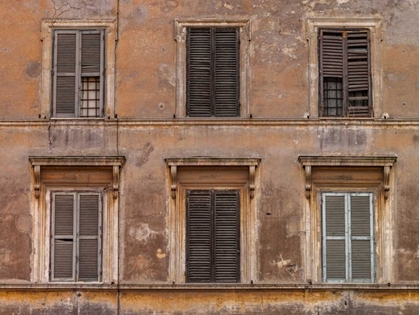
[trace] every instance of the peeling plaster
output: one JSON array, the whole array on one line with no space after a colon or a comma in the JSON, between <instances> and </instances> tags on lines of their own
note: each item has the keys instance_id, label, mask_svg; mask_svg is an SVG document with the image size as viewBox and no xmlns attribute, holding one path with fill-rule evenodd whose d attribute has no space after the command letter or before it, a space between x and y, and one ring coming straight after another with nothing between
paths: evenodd
<instances>
[{"instance_id":1,"label":"peeling plaster","mask_svg":"<svg viewBox=\"0 0 420 315\"><path fill-rule=\"evenodd\" d=\"M132 226L129 230L129 235L133 237L137 240L141 242L147 242L149 238L153 238L160 234L160 233L150 229L148 224L146 223L140 223L140 226L137 228Z\"/></svg>"}]
</instances>

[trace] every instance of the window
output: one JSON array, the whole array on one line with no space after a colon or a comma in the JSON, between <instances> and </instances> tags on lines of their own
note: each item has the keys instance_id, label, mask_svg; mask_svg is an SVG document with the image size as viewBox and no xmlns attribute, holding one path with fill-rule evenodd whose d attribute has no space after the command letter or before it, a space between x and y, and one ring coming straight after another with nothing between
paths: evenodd
<instances>
[{"instance_id":1,"label":"window","mask_svg":"<svg viewBox=\"0 0 420 315\"><path fill-rule=\"evenodd\" d=\"M174 27L175 39L177 43L177 65L176 69L177 81L176 108L175 117L208 118L220 118L249 117L249 84L250 80L249 61L249 51L251 36L250 19L214 19L175 19Z\"/></svg>"},{"instance_id":2,"label":"window","mask_svg":"<svg viewBox=\"0 0 420 315\"><path fill-rule=\"evenodd\" d=\"M186 205L187 217L186 226L186 239L187 243L186 247L187 251L186 256L186 282L228 282L232 283L240 281L240 203L239 190L187 190Z\"/></svg>"},{"instance_id":3,"label":"window","mask_svg":"<svg viewBox=\"0 0 420 315\"><path fill-rule=\"evenodd\" d=\"M309 103L305 117L309 112L309 117L342 118L360 118L381 117L383 113L381 45L383 32L381 18L373 17L311 17L305 19L305 31L308 42L309 60L308 69Z\"/></svg>"},{"instance_id":4,"label":"window","mask_svg":"<svg viewBox=\"0 0 420 315\"><path fill-rule=\"evenodd\" d=\"M31 200L32 217L34 221L33 228L33 242L34 250L32 254L31 282L38 283L53 283L64 282L77 284L81 282L110 284L118 282L118 217L119 177L120 171L125 162L125 157L30 157L33 179L33 192Z\"/></svg>"},{"instance_id":5,"label":"window","mask_svg":"<svg viewBox=\"0 0 420 315\"><path fill-rule=\"evenodd\" d=\"M373 197L372 193L322 193L322 246L323 268L323 282L374 282L375 277L374 274L375 263L374 248L374 220Z\"/></svg>"},{"instance_id":6,"label":"window","mask_svg":"<svg viewBox=\"0 0 420 315\"><path fill-rule=\"evenodd\" d=\"M315 284L326 283L393 283L392 261L388 258L392 256L393 250L393 210L395 206L393 168L398 158L394 156L300 156L299 160L303 167L305 175L305 213L305 243L304 258L306 266L306 280Z\"/></svg>"},{"instance_id":7,"label":"window","mask_svg":"<svg viewBox=\"0 0 420 315\"><path fill-rule=\"evenodd\" d=\"M51 252L50 256L51 264L51 281L100 281L101 269L101 233L102 227L101 216L101 194L88 192L55 192L52 194L51 247Z\"/></svg>"},{"instance_id":8,"label":"window","mask_svg":"<svg viewBox=\"0 0 420 315\"><path fill-rule=\"evenodd\" d=\"M82 21L84 20L43 20L42 25L43 53L42 66L42 97L40 118L91 118L114 117L114 106L115 56L115 47L116 33L114 20Z\"/></svg>"},{"instance_id":9,"label":"window","mask_svg":"<svg viewBox=\"0 0 420 315\"><path fill-rule=\"evenodd\" d=\"M169 206L169 224L171 253L170 258L169 278L172 283L228 283L232 284L257 282L256 254L257 224L254 196L255 186L255 172L261 160L256 158L166 158L169 181L168 194L172 197Z\"/></svg>"},{"instance_id":10,"label":"window","mask_svg":"<svg viewBox=\"0 0 420 315\"><path fill-rule=\"evenodd\" d=\"M322 29L319 35L320 100L320 112L321 116L343 117L370 117L372 112L372 107L370 85L370 57L369 30L346 30Z\"/></svg>"},{"instance_id":11,"label":"window","mask_svg":"<svg viewBox=\"0 0 420 315\"><path fill-rule=\"evenodd\" d=\"M54 60L53 99L54 117L79 117L86 118L103 116L102 112L104 87L104 30L56 30L54 33Z\"/></svg>"},{"instance_id":12,"label":"window","mask_svg":"<svg viewBox=\"0 0 420 315\"><path fill-rule=\"evenodd\" d=\"M187 37L187 116L194 117L234 117L239 116L239 28L188 28Z\"/></svg>"}]
</instances>

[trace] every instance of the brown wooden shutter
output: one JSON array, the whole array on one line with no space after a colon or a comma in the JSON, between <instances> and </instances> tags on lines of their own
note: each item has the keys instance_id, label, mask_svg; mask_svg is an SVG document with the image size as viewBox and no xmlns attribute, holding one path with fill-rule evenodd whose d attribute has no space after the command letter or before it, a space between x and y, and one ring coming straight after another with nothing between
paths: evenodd
<instances>
[{"instance_id":1,"label":"brown wooden shutter","mask_svg":"<svg viewBox=\"0 0 420 315\"><path fill-rule=\"evenodd\" d=\"M239 116L239 30L235 28L189 28L187 38L187 115L191 117L234 117Z\"/></svg>"},{"instance_id":2,"label":"brown wooden shutter","mask_svg":"<svg viewBox=\"0 0 420 315\"><path fill-rule=\"evenodd\" d=\"M211 191L207 190L192 190L187 192L186 200L187 216L187 221L186 236L187 240L186 257L186 282L212 282L212 219L211 210L212 204Z\"/></svg>"},{"instance_id":3,"label":"brown wooden shutter","mask_svg":"<svg viewBox=\"0 0 420 315\"><path fill-rule=\"evenodd\" d=\"M348 77L348 101L347 114L351 117L365 117L371 115L370 80L369 35L368 31L349 31L347 34L347 63L348 71L347 69Z\"/></svg>"},{"instance_id":4,"label":"brown wooden shutter","mask_svg":"<svg viewBox=\"0 0 420 315\"><path fill-rule=\"evenodd\" d=\"M235 190L231 191L222 191L214 191L215 224L214 233L214 282L228 282L232 283L240 281L240 210L239 191Z\"/></svg>"},{"instance_id":5,"label":"brown wooden shutter","mask_svg":"<svg viewBox=\"0 0 420 315\"><path fill-rule=\"evenodd\" d=\"M333 116L338 117L342 116L353 117L369 117L372 113L370 82L369 39L369 31L343 30L330 30L320 30L319 46L320 62L320 106L319 108L321 116Z\"/></svg>"},{"instance_id":6,"label":"brown wooden shutter","mask_svg":"<svg viewBox=\"0 0 420 315\"><path fill-rule=\"evenodd\" d=\"M234 117L239 116L239 38L238 34L239 30L235 28L216 28L214 32L215 53L214 58L214 116L219 117Z\"/></svg>"},{"instance_id":7,"label":"brown wooden shutter","mask_svg":"<svg viewBox=\"0 0 420 315\"><path fill-rule=\"evenodd\" d=\"M330 195L326 194L323 202L324 210L323 220L324 220L323 236L324 240L324 280L346 280L346 228L345 195Z\"/></svg>"},{"instance_id":8,"label":"brown wooden shutter","mask_svg":"<svg viewBox=\"0 0 420 315\"><path fill-rule=\"evenodd\" d=\"M77 89L78 72L77 65L77 46L78 36L76 31L55 31L54 70L53 107L54 105L54 116L59 117L74 117L76 114L76 105L78 92Z\"/></svg>"},{"instance_id":9,"label":"brown wooden shutter","mask_svg":"<svg viewBox=\"0 0 420 315\"><path fill-rule=\"evenodd\" d=\"M350 195L351 211L351 261L352 279L371 280L372 276L372 242L371 233L373 217L372 216L370 195Z\"/></svg>"},{"instance_id":10,"label":"brown wooden shutter","mask_svg":"<svg viewBox=\"0 0 420 315\"><path fill-rule=\"evenodd\" d=\"M211 109L213 89L211 51L212 46L211 29L207 28L191 28L188 30L187 45L187 115L191 117L210 117L212 113Z\"/></svg>"},{"instance_id":11,"label":"brown wooden shutter","mask_svg":"<svg viewBox=\"0 0 420 315\"><path fill-rule=\"evenodd\" d=\"M78 279L82 281L99 281L100 241L100 199L98 194L81 194L79 196L79 226L78 249Z\"/></svg>"},{"instance_id":12,"label":"brown wooden shutter","mask_svg":"<svg viewBox=\"0 0 420 315\"><path fill-rule=\"evenodd\" d=\"M53 197L52 232L52 280L74 280L75 274L75 257L74 253L75 249L75 233L74 229L75 211L75 194L54 194Z\"/></svg>"}]
</instances>

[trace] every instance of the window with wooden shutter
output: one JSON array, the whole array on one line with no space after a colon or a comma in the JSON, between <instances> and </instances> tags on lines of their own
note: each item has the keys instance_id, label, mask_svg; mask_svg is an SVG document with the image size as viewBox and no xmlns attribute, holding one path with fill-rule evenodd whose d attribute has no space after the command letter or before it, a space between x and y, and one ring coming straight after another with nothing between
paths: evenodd
<instances>
[{"instance_id":1,"label":"window with wooden shutter","mask_svg":"<svg viewBox=\"0 0 420 315\"><path fill-rule=\"evenodd\" d=\"M373 226L374 218L372 193L324 193L322 196L322 227L323 275L324 282L374 282L374 230Z\"/></svg>"},{"instance_id":2,"label":"window with wooden shutter","mask_svg":"<svg viewBox=\"0 0 420 315\"><path fill-rule=\"evenodd\" d=\"M53 98L53 113L54 117L62 118L83 117L81 118L98 117L103 116L104 73L104 30L55 30L54 35Z\"/></svg>"},{"instance_id":3,"label":"window with wooden shutter","mask_svg":"<svg viewBox=\"0 0 420 315\"><path fill-rule=\"evenodd\" d=\"M239 28L213 28L188 28L187 39L187 116L194 117L238 117L240 112L239 103Z\"/></svg>"},{"instance_id":4,"label":"window with wooden shutter","mask_svg":"<svg viewBox=\"0 0 420 315\"><path fill-rule=\"evenodd\" d=\"M187 218L186 239L187 243L186 250L186 282L196 282L235 283L240 281L240 213L239 190L188 190L186 200Z\"/></svg>"},{"instance_id":5,"label":"window with wooden shutter","mask_svg":"<svg viewBox=\"0 0 420 315\"><path fill-rule=\"evenodd\" d=\"M51 281L100 281L101 269L101 197L99 193L69 192L53 192L52 211L51 244Z\"/></svg>"},{"instance_id":6,"label":"window with wooden shutter","mask_svg":"<svg viewBox=\"0 0 420 315\"><path fill-rule=\"evenodd\" d=\"M320 90L320 105L319 111L321 116L332 117L371 117L373 114L371 93L370 48L370 34L368 30L341 30L325 29L320 31L319 36Z\"/></svg>"}]
</instances>

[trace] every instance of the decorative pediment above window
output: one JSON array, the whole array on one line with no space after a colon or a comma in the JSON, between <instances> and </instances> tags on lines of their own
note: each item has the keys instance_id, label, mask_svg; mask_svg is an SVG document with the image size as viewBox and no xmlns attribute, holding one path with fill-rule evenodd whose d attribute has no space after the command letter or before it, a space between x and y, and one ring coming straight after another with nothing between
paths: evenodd
<instances>
[{"instance_id":1,"label":"decorative pediment above window","mask_svg":"<svg viewBox=\"0 0 420 315\"><path fill-rule=\"evenodd\" d=\"M53 168L60 171L52 172L51 179L57 185L61 183L68 184L83 184L83 180L88 185L105 185L108 181L108 173L112 174L109 182L112 182L113 196L115 200L118 197L120 168L125 164L125 157L118 157L29 157L29 160L33 168L35 181L34 189L36 198L39 199L41 182L50 180L47 175L43 180L42 178L44 173L46 173ZM108 169L111 171L101 172L95 172L95 170L103 170ZM72 175L65 171L72 171Z\"/></svg>"},{"instance_id":2,"label":"decorative pediment above window","mask_svg":"<svg viewBox=\"0 0 420 315\"><path fill-rule=\"evenodd\" d=\"M223 158L201 157L194 157L192 158L166 158L165 160L167 164L170 169L171 181L171 195L174 200L176 197L177 185L178 181L177 179L178 167L231 167L229 168L238 167L249 167L249 176L248 181L249 189L249 193L251 200L254 196L255 186L255 171L261 160L260 158Z\"/></svg>"},{"instance_id":3,"label":"decorative pediment above window","mask_svg":"<svg viewBox=\"0 0 420 315\"><path fill-rule=\"evenodd\" d=\"M397 156L299 156L298 160L302 165L305 171L305 186L306 198L309 199L311 194L313 177L312 179L313 168L338 168L336 167L349 168L353 167L359 169L377 167L383 168L383 180L382 178L384 198L387 199L389 194L390 186L389 181L391 168L397 160Z\"/></svg>"}]
</instances>

